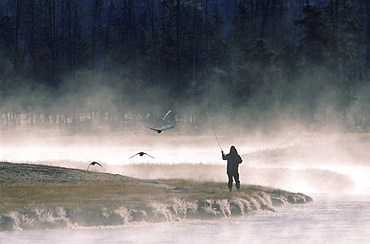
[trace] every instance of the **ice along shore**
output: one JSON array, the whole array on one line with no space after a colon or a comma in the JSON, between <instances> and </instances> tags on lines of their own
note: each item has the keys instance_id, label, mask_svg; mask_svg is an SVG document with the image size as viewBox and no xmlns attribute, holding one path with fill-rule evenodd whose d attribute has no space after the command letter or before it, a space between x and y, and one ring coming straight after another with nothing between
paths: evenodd
<instances>
[{"instance_id":1,"label":"ice along shore","mask_svg":"<svg viewBox=\"0 0 370 244\"><path fill-rule=\"evenodd\" d=\"M116 174L93 172L83 170L43 165L0 162L0 231L14 230L57 229L81 227L127 225L142 222L180 221L186 219L204 219L261 214L272 211L276 211L276 207L280 207L289 204L300 204L314 201L311 197L301 193L295 193L274 188L254 185L242 185L241 190L229 192L224 183L209 181L197 181L181 179L149 180L134 178Z\"/></svg>"}]
</instances>

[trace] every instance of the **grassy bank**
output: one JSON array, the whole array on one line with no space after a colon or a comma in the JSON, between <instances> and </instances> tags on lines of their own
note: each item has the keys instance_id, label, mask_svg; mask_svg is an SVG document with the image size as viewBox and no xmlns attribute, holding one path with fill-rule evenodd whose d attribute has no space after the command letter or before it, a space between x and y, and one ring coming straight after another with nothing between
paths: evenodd
<instances>
[{"instance_id":1,"label":"grassy bank","mask_svg":"<svg viewBox=\"0 0 370 244\"><path fill-rule=\"evenodd\" d=\"M170 190L163 187L159 187L156 181L147 181L119 175L110 174L74 169L41 165L29 164L18 164L1 162L0 165L0 212L4 212L24 210L31 210L37 208L52 208L61 206L71 208L78 208L84 210L90 210L96 208L109 207L113 208L121 206L123 204L130 204L140 201L144 201L165 194L170 194Z\"/></svg>"},{"instance_id":2,"label":"grassy bank","mask_svg":"<svg viewBox=\"0 0 370 244\"><path fill-rule=\"evenodd\" d=\"M233 215L241 215L254 214L260 211L275 211L274 207L292 203L303 203L312 201L311 197L298 193L293 193L273 188L250 185L242 185L241 191L228 192L226 184L210 181L199 181L179 179L145 180L119 175L67 168L30 164L20 164L0 162L0 230L15 229L56 228L70 227L72 225L84 226L99 225L113 225L139 221L170 221L176 219L193 218L225 217ZM40 227L40 223L49 223L44 225Z\"/></svg>"}]
</instances>

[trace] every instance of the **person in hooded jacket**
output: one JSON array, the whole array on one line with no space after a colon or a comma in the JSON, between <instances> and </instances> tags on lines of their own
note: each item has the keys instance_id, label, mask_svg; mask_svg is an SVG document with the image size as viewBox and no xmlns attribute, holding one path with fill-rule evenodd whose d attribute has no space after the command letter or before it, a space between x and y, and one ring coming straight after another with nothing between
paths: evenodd
<instances>
[{"instance_id":1,"label":"person in hooded jacket","mask_svg":"<svg viewBox=\"0 0 370 244\"><path fill-rule=\"evenodd\" d=\"M241 164L243 160L242 159L238 153L235 147L236 146L232 146L231 145L229 154L225 155L223 151L221 151L222 153L222 158L223 160L227 160L227 169L228 181L228 185L229 191L232 191L233 179L235 180L236 185L236 189L239 190L240 188L239 171L238 173L239 164Z\"/></svg>"}]
</instances>

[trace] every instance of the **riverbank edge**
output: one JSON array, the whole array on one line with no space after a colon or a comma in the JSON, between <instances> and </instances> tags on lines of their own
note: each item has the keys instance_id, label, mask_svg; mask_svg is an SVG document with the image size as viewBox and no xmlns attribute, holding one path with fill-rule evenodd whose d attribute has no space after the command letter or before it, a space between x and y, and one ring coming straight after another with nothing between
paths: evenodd
<instances>
[{"instance_id":1,"label":"riverbank edge","mask_svg":"<svg viewBox=\"0 0 370 244\"><path fill-rule=\"evenodd\" d=\"M90 199L102 198L107 202L116 201L114 206L107 204L108 207L96 207L92 209L87 206L80 207L58 206L49 207L45 204L29 209L16 208L0 213L0 231L40 230L51 229L68 229L82 227L117 226L146 222L155 223L187 220L192 219L207 219L267 214L276 211L276 208L291 204L300 204L312 202L312 198L304 194L291 192L269 187L250 185L242 185L241 191L227 192L217 183L207 184L211 186L204 187L206 183L183 180L146 180L106 173L90 172L82 170L51 166L32 164L23 164L0 162L0 182L1 192L1 205L11 205L13 201L21 200L14 196L7 198L5 193L6 189L19 185L23 187L27 186L40 185L49 187L71 186L85 184L86 188L104 184L125 184L129 182L134 187L144 186L148 193L142 195L142 199L136 197L135 203L122 200L109 199L108 190L106 195L92 195ZM123 195L130 190L126 189L125 191L115 193ZM84 204L88 203L89 199L84 199Z\"/></svg>"}]
</instances>

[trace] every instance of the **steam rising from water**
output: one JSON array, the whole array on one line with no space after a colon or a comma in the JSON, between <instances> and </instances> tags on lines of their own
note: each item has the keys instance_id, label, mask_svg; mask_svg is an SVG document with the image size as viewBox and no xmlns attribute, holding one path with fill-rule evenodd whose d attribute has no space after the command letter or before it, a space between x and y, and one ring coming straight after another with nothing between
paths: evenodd
<instances>
[{"instance_id":1,"label":"steam rising from water","mask_svg":"<svg viewBox=\"0 0 370 244\"><path fill-rule=\"evenodd\" d=\"M211 132L196 136L181 135L175 131L167 134L154 134L147 130L145 134L134 136L121 133L108 133L104 135L69 135L44 133L32 134L15 133L10 134L6 133L2 135L0 155L2 161L37 163L74 168L85 169L93 160L103 164L106 173L115 173L142 178L180 178L226 182L225 163L221 158L221 154L214 136ZM242 184L261 184L305 193L318 192L330 192L361 191L370 187L370 181L367 176L370 172L370 166L367 160L370 156L368 150L370 136L365 134L359 135L328 135L308 134L296 136L291 136L283 134L265 137L256 135L242 135L226 136L219 130L219 140L225 152L229 151L229 146L235 145L244 160L240 170ZM129 157L142 151L152 155L155 159L146 156L129 159ZM100 167L93 167L89 170L102 171Z\"/></svg>"},{"instance_id":2,"label":"steam rising from water","mask_svg":"<svg viewBox=\"0 0 370 244\"><path fill-rule=\"evenodd\" d=\"M348 116L339 121L355 120L356 116L365 115L361 120L366 121L367 95L367 89L363 89L363 94L352 94L361 102L351 104L340 99L326 72L315 77L323 77L314 81L311 77L298 77L287 94L286 88L267 83L264 88L256 92L252 97L242 96L245 101L236 101L229 91L236 88L227 79L228 73L220 69L212 71L207 79L198 82L202 88L193 87L191 99L174 98L170 92L155 86L149 81L135 81L127 78L124 73L94 72L86 70L77 72L73 78L64 80L56 94L41 86L36 89L26 86L27 82L22 82L22 86L14 87L14 93L1 100L2 112L0 143L0 159L4 161L39 163L85 169L92 160L102 163L107 172L126 174L139 177L149 177L145 167L138 168L133 166L144 163L157 165L157 168L150 166L151 177L175 177L190 178L195 175L199 163L215 168L209 170L206 166L196 178L219 181L226 181L224 166L225 162L221 160L219 148L213 134L211 123L213 118L218 138L223 149L228 152L230 145L235 145L244 160L241 170L242 182L250 184L264 184L303 191L332 190L337 185L336 191L342 189L346 190L368 188L370 184L366 176L370 166L368 162L369 135L347 135L310 133L306 131L325 131L329 133L338 132L341 126L338 119L342 110L348 110ZM153 122L152 117L162 118L168 110L172 111L167 118L176 124L175 128L159 134L149 130L146 123ZM64 116L68 122L55 123L41 122L34 124L38 116L51 114L55 116ZM311 92L307 92L308 86L322 83L320 92L314 97ZM142 151L148 153L156 158L138 157L128 160L131 155ZM4 130L10 123L21 123L22 127L9 131ZM83 117L75 127L69 128L72 120L79 116ZM172 166L163 167L162 164L169 165L176 164L183 165L181 170L173 170ZM11 112L18 113L16 121L8 122ZM58 131L42 128L54 125ZM360 129L366 130L366 123L363 122ZM38 126L40 130L31 130ZM28 109L25 104L32 107Z\"/></svg>"}]
</instances>

